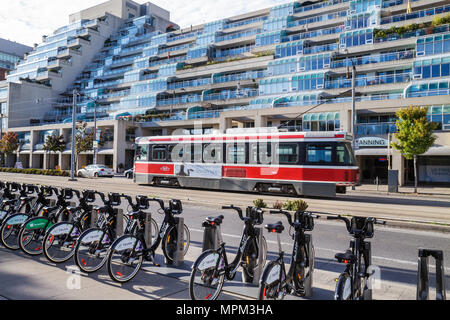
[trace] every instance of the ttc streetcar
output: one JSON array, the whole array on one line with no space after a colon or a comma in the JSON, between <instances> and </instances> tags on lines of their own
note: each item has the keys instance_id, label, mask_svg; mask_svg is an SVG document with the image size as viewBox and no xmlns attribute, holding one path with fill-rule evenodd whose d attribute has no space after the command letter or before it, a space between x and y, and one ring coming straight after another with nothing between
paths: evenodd
<instances>
[{"instance_id":1,"label":"ttc streetcar","mask_svg":"<svg viewBox=\"0 0 450 320\"><path fill-rule=\"evenodd\" d=\"M332 197L339 193L345 193L347 187L358 184L359 171L351 144L352 137L345 132L267 132L230 130L226 134L208 135L164 136L141 137L136 139L136 155L134 167L134 183L146 185L194 188L281 194Z\"/></svg>"}]
</instances>

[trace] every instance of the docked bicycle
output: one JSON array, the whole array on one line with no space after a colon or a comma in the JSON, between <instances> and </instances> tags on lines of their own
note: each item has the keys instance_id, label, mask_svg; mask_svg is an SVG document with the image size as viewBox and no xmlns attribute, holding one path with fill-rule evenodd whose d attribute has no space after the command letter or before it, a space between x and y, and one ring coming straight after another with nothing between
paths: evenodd
<instances>
[{"instance_id":1,"label":"docked bicycle","mask_svg":"<svg viewBox=\"0 0 450 320\"><path fill-rule=\"evenodd\" d=\"M166 261L169 265L174 262L178 244L178 233L179 219L174 216L182 213L182 206L181 201L173 199L169 201L169 206L165 207L163 199L149 198L142 196L136 197L136 204L132 205L131 198L126 196L134 211L127 214L129 218L126 233L120 237L112 244L108 254L108 271L111 278L115 281L122 283L127 282L133 279L141 268L144 260L152 262L156 265L155 256L155 252L160 244ZM142 211L148 209L150 200L158 203L160 207L158 212L164 214L164 218L157 236L150 247L145 239L145 226L146 212ZM190 245L190 233L188 228L184 223L183 228L183 254L186 254Z\"/></svg>"},{"instance_id":2,"label":"docked bicycle","mask_svg":"<svg viewBox=\"0 0 450 320\"><path fill-rule=\"evenodd\" d=\"M345 271L338 277L335 290L335 300L372 300L372 294L371 285L369 279L370 275L371 257L371 243L365 240L374 236L374 224L386 224L386 221L379 221L375 218L371 217L354 217L350 219L340 216L328 216L327 220L340 220L345 222L347 230L354 239L350 241L350 248L344 253L337 253L335 256L338 262L346 264Z\"/></svg>"},{"instance_id":3,"label":"docked bicycle","mask_svg":"<svg viewBox=\"0 0 450 320\"><path fill-rule=\"evenodd\" d=\"M289 224L294 230L292 237L294 242L290 268L286 274L284 255L281 245L280 235L284 229L284 227L281 221L274 224L269 224L265 226L269 233L276 233L279 251L279 257L274 261L270 261L266 266L263 272L260 280L258 296L260 300L277 300L282 299L288 294L294 294L298 296L305 296L307 288L309 291L312 286L315 253L311 235L304 232L314 230L314 219L320 217L312 213L300 211L294 213L294 221L292 221L291 213L281 210L276 211L272 210L270 214L282 214L286 216ZM309 296L313 292L308 292Z\"/></svg>"},{"instance_id":4,"label":"docked bicycle","mask_svg":"<svg viewBox=\"0 0 450 320\"><path fill-rule=\"evenodd\" d=\"M223 285L226 280L230 281L234 279L239 268L242 267L244 275L248 282L253 282L254 271L259 265L259 253L262 252L262 265L264 265L267 255L267 244L263 236L262 247L260 251L258 240L258 233L254 226L263 224L263 211L255 207L248 207L246 211L246 217L244 217L241 208L233 206L225 206L221 209L235 210L245 225L237 253L233 261L229 264L225 246L219 231L219 240L220 244L218 249L212 249L204 251L195 261L191 273L189 287L190 298L193 300L216 300L219 296L222 290ZM220 227L223 221L223 216L207 218L204 223Z\"/></svg>"}]
</instances>

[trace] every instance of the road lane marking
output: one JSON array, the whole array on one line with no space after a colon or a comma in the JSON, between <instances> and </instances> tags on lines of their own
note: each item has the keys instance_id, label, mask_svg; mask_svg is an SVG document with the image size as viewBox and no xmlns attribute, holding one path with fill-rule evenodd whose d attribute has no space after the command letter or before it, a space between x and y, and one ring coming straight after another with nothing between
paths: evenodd
<instances>
[{"instance_id":1,"label":"road lane marking","mask_svg":"<svg viewBox=\"0 0 450 320\"><path fill-rule=\"evenodd\" d=\"M372 259L383 260L396 263L403 264L412 265L417 266L418 264L419 263L415 262L404 260L390 258L377 256L372 256ZM333 253L339 253L343 251L341 250L337 250L325 248L318 247L314 247L315 250L327 251ZM223 233L222 236L233 238L237 238L240 239L242 235L236 235ZM201 233L205 232L203 231L205 230L195 229L190 229L190 231ZM270 240L266 240L267 243L273 244L277 245L278 243L276 241ZM281 245L293 246L293 244L291 243L281 242ZM444 267L444 268L446 272L450 272L450 268L446 267ZM430 268L434 268L436 267L432 264L431 263Z\"/></svg>"}]
</instances>

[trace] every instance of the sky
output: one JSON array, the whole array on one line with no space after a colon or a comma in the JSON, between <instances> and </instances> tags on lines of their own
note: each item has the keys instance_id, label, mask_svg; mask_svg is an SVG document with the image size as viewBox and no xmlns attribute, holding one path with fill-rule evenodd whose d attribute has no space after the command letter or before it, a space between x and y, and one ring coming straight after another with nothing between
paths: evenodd
<instances>
[{"instance_id":1,"label":"sky","mask_svg":"<svg viewBox=\"0 0 450 320\"><path fill-rule=\"evenodd\" d=\"M70 14L83 10L106 1L107 0L0 0L0 37L9 40L31 46L35 43L42 43L42 35L50 35L58 28L68 24ZM293 2L293 0L190 0L186 1L176 0L152 0L151 2L171 12L171 20L182 28L213 21L286 3ZM149 1L143 0L134 0L141 4Z\"/></svg>"}]
</instances>

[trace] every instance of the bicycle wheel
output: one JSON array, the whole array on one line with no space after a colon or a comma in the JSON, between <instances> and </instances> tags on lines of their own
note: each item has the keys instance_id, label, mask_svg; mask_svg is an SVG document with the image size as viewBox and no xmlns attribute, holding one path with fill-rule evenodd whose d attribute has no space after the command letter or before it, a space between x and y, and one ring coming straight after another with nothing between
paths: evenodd
<instances>
[{"instance_id":1,"label":"bicycle wheel","mask_svg":"<svg viewBox=\"0 0 450 320\"><path fill-rule=\"evenodd\" d=\"M73 223L61 222L60 223L53 225L47 232L43 240L43 251L46 258L50 261L56 263L60 263L64 262L68 260L74 255L76 242L81 233Z\"/></svg>"},{"instance_id":2,"label":"bicycle wheel","mask_svg":"<svg viewBox=\"0 0 450 320\"><path fill-rule=\"evenodd\" d=\"M297 295L302 296L305 294L305 284L304 282L307 277L312 277L312 273L314 268L314 264L315 254L314 247L311 247L309 262L307 258L305 245L300 248L300 254L301 260L297 262L294 271L293 279L294 287L296 291Z\"/></svg>"},{"instance_id":3,"label":"bicycle wheel","mask_svg":"<svg viewBox=\"0 0 450 320\"><path fill-rule=\"evenodd\" d=\"M45 234L47 229L51 227L53 224L48 218L44 217L37 217L29 219L24 224L19 233L19 245L21 250L27 254L34 256L38 255L42 253L43 241Z\"/></svg>"},{"instance_id":4,"label":"bicycle wheel","mask_svg":"<svg viewBox=\"0 0 450 320\"><path fill-rule=\"evenodd\" d=\"M97 228L91 228L93 229L86 230L79 238L76 245L74 257L77 265L81 270L87 273L91 273L97 271L103 266L106 261L107 257L107 252L111 244L111 240L106 232L101 229Z\"/></svg>"},{"instance_id":5,"label":"bicycle wheel","mask_svg":"<svg viewBox=\"0 0 450 320\"><path fill-rule=\"evenodd\" d=\"M158 237L159 229L157 222L152 218L151 219L150 225L151 227L151 232L152 240L151 245L153 245Z\"/></svg>"},{"instance_id":6,"label":"bicycle wheel","mask_svg":"<svg viewBox=\"0 0 450 320\"><path fill-rule=\"evenodd\" d=\"M16 214L6 218L4 222L1 226L0 233L0 240L3 245L7 248L11 250L16 250L20 249L19 242L19 235L21 226L30 216L23 214Z\"/></svg>"},{"instance_id":7,"label":"bicycle wheel","mask_svg":"<svg viewBox=\"0 0 450 320\"><path fill-rule=\"evenodd\" d=\"M223 286L225 274L224 269L225 266L223 257L218 254L215 250L207 250L200 255L195 262L191 272L189 286L189 292L191 300L216 300L221 292Z\"/></svg>"},{"instance_id":8,"label":"bicycle wheel","mask_svg":"<svg viewBox=\"0 0 450 320\"><path fill-rule=\"evenodd\" d=\"M254 271L259 265L258 256L259 252L258 247L256 241L250 241L244 250L242 258L242 263L243 271L245 274L244 276L248 282L253 282ZM264 267L267 256L267 243L265 237L263 237L262 246L263 244L262 252L263 256L262 261L262 265Z\"/></svg>"},{"instance_id":9,"label":"bicycle wheel","mask_svg":"<svg viewBox=\"0 0 450 320\"><path fill-rule=\"evenodd\" d=\"M177 247L177 242L178 234L176 226L171 226L166 232L163 238L162 245L162 249L165 257L168 261L168 263L174 263L174 257ZM190 233L188 227L184 224L184 239L183 250L185 256L190 244Z\"/></svg>"},{"instance_id":10,"label":"bicycle wheel","mask_svg":"<svg viewBox=\"0 0 450 320\"><path fill-rule=\"evenodd\" d=\"M348 272L343 272L339 277L337 283L336 282L335 295L335 300L352 300L352 296L351 293L352 291L351 278Z\"/></svg>"},{"instance_id":11,"label":"bicycle wheel","mask_svg":"<svg viewBox=\"0 0 450 320\"><path fill-rule=\"evenodd\" d=\"M260 283L258 293L259 300L276 300L283 299L285 294L281 294L280 290L281 286L280 279L285 280L281 276L282 268L281 264L276 261L272 261L268 263L263 272Z\"/></svg>"},{"instance_id":12,"label":"bicycle wheel","mask_svg":"<svg viewBox=\"0 0 450 320\"><path fill-rule=\"evenodd\" d=\"M143 244L134 235L124 235L118 239L111 245L111 249L109 251L107 262L108 272L112 280L121 283L127 282L133 279L141 268L143 261Z\"/></svg>"}]
</instances>

